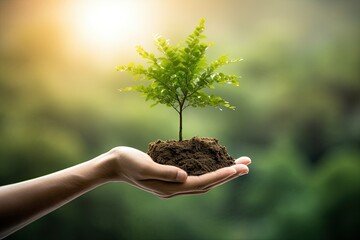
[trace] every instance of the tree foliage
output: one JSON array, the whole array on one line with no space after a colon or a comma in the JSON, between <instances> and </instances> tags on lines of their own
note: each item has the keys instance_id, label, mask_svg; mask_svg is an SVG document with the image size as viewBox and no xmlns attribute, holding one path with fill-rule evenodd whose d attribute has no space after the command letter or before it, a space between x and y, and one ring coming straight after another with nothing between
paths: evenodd
<instances>
[{"instance_id":1,"label":"tree foliage","mask_svg":"<svg viewBox=\"0 0 360 240\"><path fill-rule=\"evenodd\" d=\"M179 133L179 140L182 141L182 112L188 107L204 107L209 106L236 109L229 102L218 96L207 93L203 90L209 88L213 89L216 83L220 85L231 84L235 86L239 85L238 80L240 76L228 74L218 71L219 67L232 63L241 61L241 59L229 60L226 55L222 55L215 61L208 63L206 56L206 51L213 44L203 41L206 37L203 33L205 26L205 20L201 19L199 24L191 34L186 39L184 44L179 44L175 46L170 45L169 41L160 36L156 37L154 43L161 55L157 57L154 53L149 53L140 46L136 47L137 51L140 56L148 61L147 68L140 64L131 63L130 64L116 67L118 71L125 71L133 75L135 80L146 80L150 83L127 87L120 90L131 91L137 91L141 93L146 97L146 101L151 100L155 102L150 106L154 106L160 103L173 108L179 115L180 120Z\"/></svg>"}]
</instances>

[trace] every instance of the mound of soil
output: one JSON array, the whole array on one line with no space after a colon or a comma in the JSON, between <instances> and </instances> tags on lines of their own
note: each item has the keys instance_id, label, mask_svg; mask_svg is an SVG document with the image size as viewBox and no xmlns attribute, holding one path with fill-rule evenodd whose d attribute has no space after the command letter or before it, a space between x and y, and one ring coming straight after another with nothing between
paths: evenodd
<instances>
[{"instance_id":1,"label":"mound of soil","mask_svg":"<svg viewBox=\"0 0 360 240\"><path fill-rule=\"evenodd\" d=\"M193 139L180 141L170 140L164 141L160 140L150 143L148 149L148 155L156 162L161 164L177 166L186 171L190 175L196 176L211 172L224 167L230 166L234 164L234 160L227 152L226 147L219 145L218 140L214 138L202 138L194 137Z\"/></svg>"}]
</instances>

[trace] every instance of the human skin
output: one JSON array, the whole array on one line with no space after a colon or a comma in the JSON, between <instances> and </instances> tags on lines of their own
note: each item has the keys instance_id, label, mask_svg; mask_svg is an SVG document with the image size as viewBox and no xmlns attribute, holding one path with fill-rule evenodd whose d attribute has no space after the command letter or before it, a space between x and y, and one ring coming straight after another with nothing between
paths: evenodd
<instances>
[{"instance_id":1,"label":"human skin","mask_svg":"<svg viewBox=\"0 0 360 240\"><path fill-rule=\"evenodd\" d=\"M199 176L188 176L186 172L179 168L172 166L155 163L146 153L130 147L116 147L108 152L88 161L54 173L26 181L0 187L0 239L5 237L58 208L87 192L104 184L111 182L124 182L151 193L161 198L169 198L181 195L199 194L204 193L224 183L234 179L249 172L247 165L251 163L250 157L242 157L236 160L235 165L220 169L216 171Z\"/></svg>"}]
</instances>

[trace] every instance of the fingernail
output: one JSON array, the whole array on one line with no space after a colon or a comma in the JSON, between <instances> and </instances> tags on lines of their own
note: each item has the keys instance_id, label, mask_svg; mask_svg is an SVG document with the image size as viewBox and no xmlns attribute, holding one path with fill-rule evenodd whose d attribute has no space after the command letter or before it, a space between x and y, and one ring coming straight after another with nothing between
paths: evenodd
<instances>
[{"instance_id":1,"label":"fingernail","mask_svg":"<svg viewBox=\"0 0 360 240\"><path fill-rule=\"evenodd\" d=\"M247 170L243 170L245 171L241 171L241 175L245 175L249 173L249 171Z\"/></svg>"},{"instance_id":2,"label":"fingernail","mask_svg":"<svg viewBox=\"0 0 360 240\"><path fill-rule=\"evenodd\" d=\"M180 182L184 182L185 181L187 177L187 173L184 171L179 171L177 172L176 181Z\"/></svg>"}]
</instances>

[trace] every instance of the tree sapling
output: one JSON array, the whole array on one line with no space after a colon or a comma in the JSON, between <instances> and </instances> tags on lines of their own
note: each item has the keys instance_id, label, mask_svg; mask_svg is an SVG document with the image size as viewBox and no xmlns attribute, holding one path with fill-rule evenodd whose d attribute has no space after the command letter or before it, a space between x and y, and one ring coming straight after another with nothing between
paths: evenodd
<instances>
[{"instance_id":1,"label":"tree sapling","mask_svg":"<svg viewBox=\"0 0 360 240\"><path fill-rule=\"evenodd\" d=\"M218 83L220 85L231 84L235 86L239 85L239 76L222 73L217 71L218 68L227 64L241 61L241 59L229 60L226 55L222 55L214 62L208 63L205 53L212 44L201 40L207 37L203 33L205 20L201 19L199 24L192 33L185 39L186 46L171 46L167 40L160 36L155 39L155 45L162 55L157 58L153 53L149 53L140 46L136 46L138 54L149 62L147 67L133 63L117 67L117 71L125 71L134 75L134 80L146 80L150 82L146 85L142 85L127 87L120 90L130 91L134 90L143 94L147 101L152 99L155 103L150 106L154 106L160 103L173 108L179 115L179 141L183 140L182 134L183 120L183 111L188 107L204 107L208 106L219 107L224 107L234 109L235 107L222 98L212 94L208 94L202 89L211 88L215 88L214 83Z\"/></svg>"},{"instance_id":2,"label":"tree sapling","mask_svg":"<svg viewBox=\"0 0 360 240\"><path fill-rule=\"evenodd\" d=\"M140 64L131 63L117 67L117 71L124 71L133 75L135 80L145 80L149 83L124 88L119 90L128 91L136 91L141 93L146 97L146 101L151 100L155 102L150 106L154 106L160 103L173 108L179 115L179 130L178 141L159 141L149 144L148 154L152 157L154 161L164 164L174 165L180 167L186 171L191 175L200 175L207 172L213 171L219 168L234 164L233 158L227 154L225 147L219 145L217 139L207 138L193 138L189 140L183 140L182 132L183 126L183 111L188 107L204 107L208 106L219 107L225 107L231 109L236 109L229 102L218 96L206 93L204 89L213 89L216 83L222 86L226 84L230 84L235 86L239 85L239 76L219 72L218 68L227 64L241 61L241 59L229 60L226 55L222 55L215 61L208 63L205 53L212 44L208 42L203 41L206 37L203 33L205 26L205 20L201 19L199 25L195 29L186 39L184 44L179 44L175 46L171 46L169 41L160 36L155 38L154 42L161 55L157 57L155 54L145 51L141 46L137 46L136 49L140 56L148 61L147 68Z\"/></svg>"}]
</instances>

